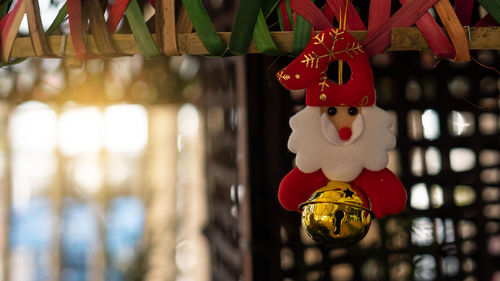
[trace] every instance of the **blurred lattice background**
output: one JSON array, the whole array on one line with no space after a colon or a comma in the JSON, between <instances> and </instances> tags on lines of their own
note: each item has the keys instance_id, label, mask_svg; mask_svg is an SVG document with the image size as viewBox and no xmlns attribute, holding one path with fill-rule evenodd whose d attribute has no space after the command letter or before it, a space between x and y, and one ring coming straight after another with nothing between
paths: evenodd
<instances>
[{"instance_id":1,"label":"blurred lattice background","mask_svg":"<svg viewBox=\"0 0 500 281\"><path fill-rule=\"evenodd\" d=\"M203 165L203 122L196 106L201 93L196 77L199 67L198 59L191 57L180 57L147 61L140 56L124 58L90 60L78 68L69 68L61 59L30 59L18 64L0 69L0 280L208 280L208 245L200 230L204 225L206 210Z\"/></svg>"},{"instance_id":2,"label":"blurred lattice background","mask_svg":"<svg viewBox=\"0 0 500 281\"><path fill-rule=\"evenodd\" d=\"M357 247L332 249L318 246L301 230L299 214L282 210L277 201L277 189L281 178L292 168L294 155L286 150L286 142L289 135L288 118L303 107L304 93L300 91L288 93L274 79L274 73L285 64L256 56L239 59L209 60L204 71L207 121L208 185L211 194L210 235L212 242L213 280L236 280L244 276L253 276L253 280L479 280L500 280L500 190L499 74L474 62L464 63L438 62L428 53L395 53L379 55L372 59L378 96L377 104L390 112L394 119L393 129L398 136L398 148L390 154L390 168L402 178L409 195L407 209L397 216L375 221L367 237ZM473 54L482 65L499 66L499 53L492 51L482 51ZM248 143L241 143L238 131L248 128ZM247 64L246 71L237 66L243 62ZM250 246L252 259L246 259ZM248 154L248 161L239 160ZM236 116L244 116L244 123Z\"/></svg>"}]
</instances>

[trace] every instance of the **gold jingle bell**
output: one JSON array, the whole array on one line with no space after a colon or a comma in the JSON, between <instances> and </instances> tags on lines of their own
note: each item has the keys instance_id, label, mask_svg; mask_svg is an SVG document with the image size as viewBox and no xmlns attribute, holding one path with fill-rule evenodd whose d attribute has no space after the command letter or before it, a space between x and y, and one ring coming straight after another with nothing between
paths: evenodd
<instances>
[{"instance_id":1,"label":"gold jingle bell","mask_svg":"<svg viewBox=\"0 0 500 281\"><path fill-rule=\"evenodd\" d=\"M302 215L301 219L303 227L311 238L318 243L327 246L348 246L359 242L368 232L373 214L370 210L364 207L363 202L359 194L348 183L332 181L325 186L319 189L311 196L309 200L301 204Z\"/></svg>"}]
</instances>

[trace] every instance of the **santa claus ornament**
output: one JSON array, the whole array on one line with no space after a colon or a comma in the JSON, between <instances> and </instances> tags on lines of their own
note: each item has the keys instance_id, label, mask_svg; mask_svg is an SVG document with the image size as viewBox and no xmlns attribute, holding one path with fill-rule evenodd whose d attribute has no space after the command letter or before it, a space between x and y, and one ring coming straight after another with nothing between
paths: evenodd
<instances>
[{"instance_id":1,"label":"santa claus ornament","mask_svg":"<svg viewBox=\"0 0 500 281\"><path fill-rule=\"evenodd\" d=\"M284 177L280 185L278 195L280 203L286 209L302 212L302 225L311 238L321 244L333 246L344 246L354 244L363 238L368 231L373 216L379 218L401 212L406 205L406 192L398 178L386 168L388 160L388 152L396 146L396 138L390 130L392 120L390 115L375 105L375 92L372 72L368 57L359 42L346 31L333 28L318 33L294 61L277 73L278 80L286 88L290 90L306 89L306 107L291 118L290 123L292 130L288 143L288 149L296 154L296 167ZM330 67L343 64L347 63L351 71L350 77L344 84L339 76L338 83L329 78Z\"/></svg>"}]
</instances>

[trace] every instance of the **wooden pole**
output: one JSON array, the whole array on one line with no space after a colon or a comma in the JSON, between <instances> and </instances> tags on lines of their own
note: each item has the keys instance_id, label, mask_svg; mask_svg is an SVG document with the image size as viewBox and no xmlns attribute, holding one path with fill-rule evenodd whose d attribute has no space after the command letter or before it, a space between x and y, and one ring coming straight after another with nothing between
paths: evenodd
<instances>
[{"instance_id":1,"label":"wooden pole","mask_svg":"<svg viewBox=\"0 0 500 281\"><path fill-rule=\"evenodd\" d=\"M414 27L407 28L393 28L391 32L391 45L387 51L413 51L428 50L429 48L423 37L418 29ZM474 28L463 27L469 40L469 49L474 50L485 49L500 50L500 27L482 27ZM177 44L179 53L183 54L202 55L210 55L204 46L196 33L186 33L184 34L177 34ZM75 56L76 54L69 35L57 35L48 37L47 40L52 54L56 56ZM118 56L134 55L140 53L139 49L132 34L113 34L112 37ZM36 56L32 46L30 37L18 37L15 41L10 56L12 58L17 58L32 57ZM284 53L291 53L294 34L294 32L271 32L271 35L278 48ZM88 34L87 39L87 52L100 55L93 36ZM350 33L357 39L361 41L366 38L366 31L351 31ZM219 32L218 34L225 43L228 44L231 32ZM253 40L248 49L249 54L260 53ZM61 44L64 44L62 37L67 36L65 43L65 54L61 53ZM156 35L153 33L153 37L156 42Z\"/></svg>"},{"instance_id":2,"label":"wooden pole","mask_svg":"<svg viewBox=\"0 0 500 281\"><path fill-rule=\"evenodd\" d=\"M11 155L8 131L8 122L10 114L14 108L7 102L0 102L0 121L4 124L1 124L3 128L2 133L4 139L0 139L0 147L2 142L5 155L4 179L0 179L0 198L0 225L2 226L0 230L0 253L1 267L0 280L10 280L10 258L9 235L11 220L10 221L11 213L12 193L11 170L11 164L12 162L10 158Z\"/></svg>"},{"instance_id":3,"label":"wooden pole","mask_svg":"<svg viewBox=\"0 0 500 281\"><path fill-rule=\"evenodd\" d=\"M160 36L161 41L162 45L163 53L168 56L172 56L179 55L177 44L176 30L175 13L175 0L159 0L158 2L159 6L156 18L158 20L157 25L158 30L156 34Z\"/></svg>"},{"instance_id":4,"label":"wooden pole","mask_svg":"<svg viewBox=\"0 0 500 281\"><path fill-rule=\"evenodd\" d=\"M148 270L142 279L148 281L174 281L176 277L175 250L177 242L177 227L176 223L177 217L176 204L177 168L177 122L178 106L173 104L168 106L152 106L148 108L149 120L149 140L147 150L148 167L146 176L147 180L146 186L148 193L146 221L144 231L144 240L148 248L146 261Z\"/></svg>"}]
</instances>

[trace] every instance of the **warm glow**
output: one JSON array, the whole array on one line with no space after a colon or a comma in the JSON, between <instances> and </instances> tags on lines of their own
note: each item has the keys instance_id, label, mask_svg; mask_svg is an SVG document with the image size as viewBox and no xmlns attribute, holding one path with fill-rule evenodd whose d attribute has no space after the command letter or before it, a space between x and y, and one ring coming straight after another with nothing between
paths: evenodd
<instances>
[{"instance_id":1,"label":"warm glow","mask_svg":"<svg viewBox=\"0 0 500 281\"><path fill-rule=\"evenodd\" d=\"M51 184L50 180L56 169L56 162L54 158L54 154L56 143L57 120L55 112L46 104L34 101L30 101L19 105L14 111L9 122L9 139L12 150L11 155L12 181L12 201L14 208L19 209L23 209L27 207L31 197L36 194L46 189Z\"/></svg>"},{"instance_id":2,"label":"warm glow","mask_svg":"<svg viewBox=\"0 0 500 281\"><path fill-rule=\"evenodd\" d=\"M104 176L103 171L100 167L99 163L99 159L96 157L84 157L78 160L73 168L73 177L79 188L86 193L94 194L98 191L102 185Z\"/></svg>"},{"instance_id":3,"label":"warm glow","mask_svg":"<svg viewBox=\"0 0 500 281\"><path fill-rule=\"evenodd\" d=\"M411 196L410 203L411 207L416 208L414 209L424 210L429 209L429 196L426 185L423 183L418 183L411 188Z\"/></svg>"},{"instance_id":4,"label":"warm glow","mask_svg":"<svg viewBox=\"0 0 500 281\"><path fill-rule=\"evenodd\" d=\"M103 172L99 154L103 149L113 153L120 153L139 152L144 148L148 140L148 120L147 113L144 107L139 105L120 105L110 106L102 110L95 106L82 106L71 103L64 106L58 120L56 113L46 104L34 101L30 101L20 105L14 111L9 123L9 134L12 151L12 163L13 205L17 208L27 207L32 197L43 192L52 184L51 179L57 169L56 149L57 145L64 156L77 157L76 162L70 167L71 175L80 190L89 193L96 193L103 185ZM121 171L120 175L110 175L111 180L122 182L125 177Z\"/></svg>"},{"instance_id":5,"label":"warm glow","mask_svg":"<svg viewBox=\"0 0 500 281\"><path fill-rule=\"evenodd\" d=\"M13 113L9 123L9 130L10 142L13 149L21 149L27 151L50 151L54 149L56 144L56 132L57 128L56 124L57 118L55 113L50 107L43 103L34 101L30 101L22 104L17 107Z\"/></svg>"},{"instance_id":6,"label":"warm glow","mask_svg":"<svg viewBox=\"0 0 500 281\"><path fill-rule=\"evenodd\" d=\"M110 152L136 152L142 150L146 145L148 138L148 120L146 110L141 105L114 105L106 108L103 113L99 108L93 106L72 108L67 110L61 114L59 126L59 143L61 150L65 155L72 156L99 152L103 147Z\"/></svg>"},{"instance_id":7,"label":"warm glow","mask_svg":"<svg viewBox=\"0 0 500 281\"><path fill-rule=\"evenodd\" d=\"M199 125L199 119L198 112L195 106L191 104L185 104L179 109L178 116L177 121L178 119L178 128L179 134L191 137L196 135L198 131Z\"/></svg>"},{"instance_id":8,"label":"warm glow","mask_svg":"<svg viewBox=\"0 0 500 281\"><path fill-rule=\"evenodd\" d=\"M97 107L78 107L80 108L71 109L64 112L60 115L59 126L59 143L61 151L66 155L72 156L80 154L95 153L99 151L102 145L102 115Z\"/></svg>"},{"instance_id":9,"label":"warm glow","mask_svg":"<svg viewBox=\"0 0 500 281\"><path fill-rule=\"evenodd\" d=\"M454 133L457 135L462 135L464 132L470 125L465 119L462 113L456 111L452 111L452 121Z\"/></svg>"},{"instance_id":10,"label":"warm glow","mask_svg":"<svg viewBox=\"0 0 500 281\"><path fill-rule=\"evenodd\" d=\"M438 113L434 110L430 109L428 109L423 112L422 117L422 121L424 137L425 138L429 140L434 140L438 138L439 138L440 134L439 117Z\"/></svg>"},{"instance_id":11,"label":"warm glow","mask_svg":"<svg viewBox=\"0 0 500 281\"><path fill-rule=\"evenodd\" d=\"M116 105L107 107L104 113L104 140L105 148L110 152L137 152L142 150L145 146L148 140L148 117L145 108L139 105Z\"/></svg>"}]
</instances>

